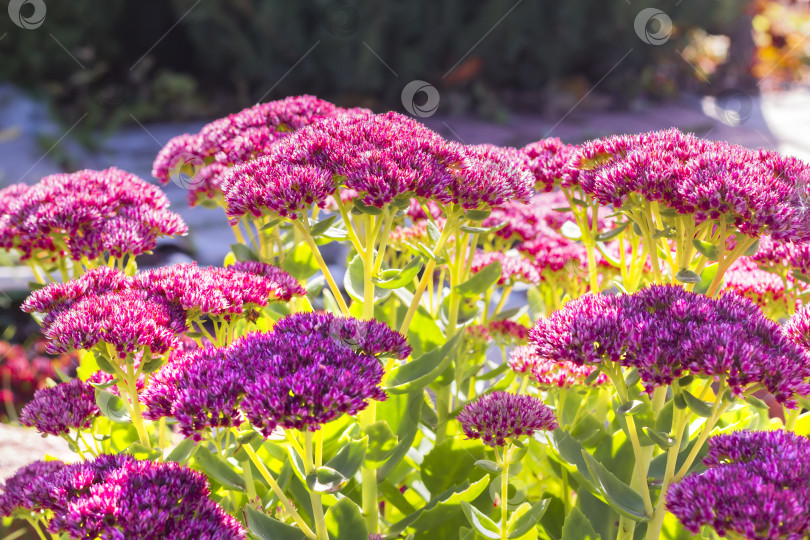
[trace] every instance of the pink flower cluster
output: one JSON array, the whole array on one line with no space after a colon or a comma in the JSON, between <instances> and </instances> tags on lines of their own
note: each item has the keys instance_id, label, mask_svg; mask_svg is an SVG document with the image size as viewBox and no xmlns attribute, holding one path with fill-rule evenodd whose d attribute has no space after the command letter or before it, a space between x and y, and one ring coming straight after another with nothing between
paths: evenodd
<instances>
[{"instance_id":1,"label":"pink flower cluster","mask_svg":"<svg viewBox=\"0 0 810 540\"><path fill-rule=\"evenodd\" d=\"M337 114L353 113L313 96L303 95L256 105L208 124L198 134L184 134L170 140L155 159L152 175L165 183L182 173L189 176L189 203L193 206L205 198L213 198L220 193L222 178L234 164L247 162L269 153L275 143L316 120Z\"/></svg>"},{"instance_id":2,"label":"pink flower cluster","mask_svg":"<svg viewBox=\"0 0 810 540\"><path fill-rule=\"evenodd\" d=\"M555 387L566 388L587 386L586 381L591 374L596 370L596 366L588 365L579 365L570 361L553 361L538 355L532 346L522 346L514 349L510 354L509 365L516 373L529 373L536 381L540 387ZM608 378L604 373L600 373L591 385L596 386L608 383Z\"/></svg>"},{"instance_id":3,"label":"pink flower cluster","mask_svg":"<svg viewBox=\"0 0 810 540\"><path fill-rule=\"evenodd\" d=\"M77 261L83 258L91 260L106 254L120 259L126 254L137 255L151 250L160 236L186 235L188 229L180 216L168 210L169 202L160 189L131 174L114 168L101 171L85 170L70 174L58 174L46 177L33 186L16 185L0 190L0 248L21 250L24 259L44 251L54 260L65 255Z\"/></svg>"},{"instance_id":4,"label":"pink flower cluster","mask_svg":"<svg viewBox=\"0 0 810 540\"><path fill-rule=\"evenodd\" d=\"M225 320L252 315L252 310L274 301L286 301L306 293L299 283L280 269L260 263L239 263L227 268L202 268L192 264L176 265L146 272L130 277L119 271L105 267L95 268L74 281L53 284L33 292L22 306L23 311L44 313L43 333L50 341L48 351L62 352L74 349L91 349L102 342L114 346L119 359L147 348L154 354L162 354L178 345L178 336L186 331L188 322L205 317L220 317Z\"/></svg>"}]
</instances>

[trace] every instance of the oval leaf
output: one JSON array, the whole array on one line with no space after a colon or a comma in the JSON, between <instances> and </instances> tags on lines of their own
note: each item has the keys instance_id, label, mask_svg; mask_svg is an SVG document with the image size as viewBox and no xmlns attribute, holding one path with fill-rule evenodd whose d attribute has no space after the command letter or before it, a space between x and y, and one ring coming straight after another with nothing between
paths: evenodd
<instances>
[{"instance_id":1,"label":"oval leaf","mask_svg":"<svg viewBox=\"0 0 810 540\"><path fill-rule=\"evenodd\" d=\"M363 438L349 443L340 449L336 455L324 465L337 471L347 478L351 478L355 475L362 465L365 457L368 444L368 436Z\"/></svg>"},{"instance_id":2,"label":"oval leaf","mask_svg":"<svg viewBox=\"0 0 810 540\"><path fill-rule=\"evenodd\" d=\"M589 520L576 505L566 516L563 526L561 540L601 540L601 536L597 534Z\"/></svg>"},{"instance_id":3,"label":"oval leaf","mask_svg":"<svg viewBox=\"0 0 810 540\"><path fill-rule=\"evenodd\" d=\"M320 236L330 229L330 228L336 219L338 215L332 215L318 222L310 223L310 235L314 238Z\"/></svg>"},{"instance_id":4,"label":"oval leaf","mask_svg":"<svg viewBox=\"0 0 810 540\"><path fill-rule=\"evenodd\" d=\"M461 504L462 509L469 522L475 529L480 534L486 538L496 540L501 539L501 532L500 527L496 524L486 515L466 501L462 501Z\"/></svg>"},{"instance_id":5,"label":"oval leaf","mask_svg":"<svg viewBox=\"0 0 810 540\"><path fill-rule=\"evenodd\" d=\"M166 462L184 463L191 455L195 449L195 445L193 439L183 439L165 458Z\"/></svg>"},{"instance_id":6,"label":"oval leaf","mask_svg":"<svg viewBox=\"0 0 810 540\"><path fill-rule=\"evenodd\" d=\"M464 333L458 333L440 348L435 348L416 359L394 368L390 373L388 379L388 385L385 390L394 393L406 393L425 386L437 378L445 369L450 362L460 342L460 338Z\"/></svg>"},{"instance_id":7,"label":"oval leaf","mask_svg":"<svg viewBox=\"0 0 810 540\"><path fill-rule=\"evenodd\" d=\"M329 508L325 516L326 526L330 540L366 540L369 536L366 524L359 507L349 497L345 497Z\"/></svg>"},{"instance_id":8,"label":"oval leaf","mask_svg":"<svg viewBox=\"0 0 810 540\"><path fill-rule=\"evenodd\" d=\"M231 250L238 261L259 261L260 259L258 255L253 251L243 244L236 243L230 245Z\"/></svg>"},{"instance_id":9,"label":"oval leaf","mask_svg":"<svg viewBox=\"0 0 810 540\"><path fill-rule=\"evenodd\" d=\"M131 417L122 398L107 391L96 387L95 391L96 403L102 415L113 422L120 424L129 424L131 421Z\"/></svg>"},{"instance_id":10,"label":"oval leaf","mask_svg":"<svg viewBox=\"0 0 810 540\"><path fill-rule=\"evenodd\" d=\"M683 283L700 283L701 279L701 276L695 272L682 267L675 275L675 279Z\"/></svg>"},{"instance_id":11,"label":"oval leaf","mask_svg":"<svg viewBox=\"0 0 810 540\"><path fill-rule=\"evenodd\" d=\"M709 260L714 261L718 260L718 248L714 244L696 239L693 239L693 244L696 250Z\"/></svg>"},{"instance_id":12,"label":"oval leaf","mask_svg":"<svg viewBox=\"0 0 810 540\"><path fill-rule=\"evenodd\" d=\"M477 296L486 291L498 281L502 275L502 268L499 261L495 261L481 269L465 282L455 287L455 291L462 296Z\"/></svg>"},{"instance_id":13,"label":"oval leaf","mask_svg":"<svg viewBox=\"0 0 810 540\"><path fill-rule=\"evenodd\" d=\"M213 479L225 487L234 490L245 491L245 485L243 477L236 472L229 464L220 457L214 454L204 446L199 445L194 453L194 459L206 475Z\"/></svg>"},{"instance_id":14,"label":"oval leaf","mask_svg":"<svg viewBox=\"0 0 810 540\"><path fill-rule=\"evenodd\" d=\"M701 400L686 390L683 390L682 393L686 406L696 414L702 417L708 418L712 413L712 404Z\"/></svg>"},{"instance_id":15,"label":"oval leaf","mask_svg":"<svg viewBox=\"0 0 810 540\"><path fill-rule=\"evenodd\" d=\"M617 414L624 416L632 415L639 411L644 404L644 402L638 400L634 400L629 402L624 403L618 406L616 410Z\"/></svg>"},{"instance_id":16,"label":"oval leaf","mask_svg":"<svg viewBox=\"0 0 810 540\"><path fill-rule=\"evenodd\" d=\"M318 493L334 493L338 491L347 483L349 479L341 473L330 467L323 466L309 473L306 477L306 483L308 488L312 491Z\"/></svg>"},{"instance_id":17,"label":"oval leaf","mask_svg":"<svg viewBox=\"0 0 810 540\"><path fill-rule=\"evenodd\" d=\"M293 526L281 522L269 516L249 505L247 505L244 510L245 521L250 532L256 536L261 540L307 540L307 536L300 530Z\"/></svg>"},{"instance_id":18,"label":"oval leaf","mask_svg":"<svg viewBox=\"0 0 810 540\"><path fill-rule=\"evenodd\" d=\"M656 445L665 450L675 445L676 439L672 437L665 433L660 432L647 428L643 428L644 433L653 441Z\"/></svg>"},{"instance_id":19,"label":"oval leaf","mask_svg":"<svg viewBox=\"0 0 810 540\"><path fill-rule=\"evenodd\" d=\"M524 535L537 525L549 506L551 499L547 498L540 501L531 506L529 510L518 518L508 529L507 534L507 538L519 538Z\"/></svg>"},{"instance_id":20,"label":"oval leaf","mask_svg":"<svg viewBox=\"0 0 810 540\"><path fill-rule=\"evenodd\" d=\"M423 263L421 257L415 257L403 269L396 269L384 270L381 274L379 279L375 280L376 286L385 289L396 289L408 285L418 274L423 267Z\"/></svg>"},{"instance_id":21,"label":"oval leaf","mask_svg":"<svg viewBox=\"0 0 810 540\"><path fill-rule=\"evenodd\" d=\"M582 456L586 463L589 471L597 489L605 498L606 502L618 512L633 520L642 522L650 520L646 514L642 497L629 486L620 480L603 465L596 460L588 451L582 450Z\"/></svg>"}]
</instances>

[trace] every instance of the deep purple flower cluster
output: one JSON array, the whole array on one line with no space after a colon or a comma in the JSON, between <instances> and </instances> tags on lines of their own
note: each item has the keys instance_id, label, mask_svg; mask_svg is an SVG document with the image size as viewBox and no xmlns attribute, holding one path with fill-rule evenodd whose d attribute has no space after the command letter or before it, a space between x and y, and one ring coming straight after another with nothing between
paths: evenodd
<instances>
[{"instance_id":1,"label":"deep purple flower cluster","mask_svg":"<svg viewBox=\"0 0 810 540\"><path fill-rule=\"evenodd\" d=\"M631 295L589 294L569 302L549 317L540 319L530 333L530 340L541 358L556 362L569 361L579 365L610 361L637 368L648 390L663 384L668 384L687 373L710 377L724 377L733 392L739 395L749 384L760 383L782 403L792 404L791 397L810 393L806 379L810 374L810 357L783 334L778 324L767 319L753 302L734 293L727 293L716 299L688 292L679 286L663 285L649 287Z\"/></svg>"},{"instance_id":2,"label":"deep purple flower cluster","mask_svg":"<svg viewBox=\"0 0 810 540\"><path fill-rule=\"evenodd\" d=\"M68 256L77 261L85 257L91 260L106 254L119 258L127 254L135 255L151 250L160 236L186 235L187 227L179 216L168 210L169 202L160 189L131 174L115 168L102 171L85 170L70 174L59 174L46 177L33 186L15 185L0 191L0 248L6 249L17 248L26 259L43 250L52 258Z\"/></svg>"},{"instance_id":3,"label":"deep purple flower cluster","mask_svg":"<svg viewBox=\"0 0 810 540\"><path fill-rule=\"evenodd\" d=\"M95 417L99 416L99 410L96 404L94 387L78 379L74 380L51 387L42 388L35 393L33 400L25 406L20 416L20 423L26 426L35 427L42 434L60 435L69 433L70 429L82 430L90 427Z\"/></svg>"},{"instance_id":4,"label":"deep purple flower cluster","mask_svg":"<svg viewBox=\"0 0 810 540\"><path fill-rule=\"evenodd\" d=\"M538 398L532 396L511 394L506 392L492 392L466 405L457 418L461 424L466 436L471 439L481 439L483 443L493 447L506 446L508 439L516 439L526 435L531 436L537 431L550 431L558 427L553 411Z\"/></svg>"},{"instance_id":5,"label":"deep purple flower cluster","mask_svg":"<svg viewBox=\"0 0 810 540\"><path fill-rule=\"evenodd\" d=\"M281 319L270 333L251 333L235 341L225 349L206 348L176 357L155 374L143 395L148 418L175 416L184 434L199 439L203 430L212 427L238 425L246 418L268 436L278 427L315 430L345 413L354 414L366 407L370 399L383 400L386 396L379 386L384 373L379 357L388 355L402 360L410 354L410 348L403 337L378 321L361 321L318 313L300 313Z\"/></svg>"},{"instance_id":6,"label":"deep purple flower cluster","mask_svg":"<svg viewBox=\"0 0 810 540\"><path fill-rule=\"evenodd\" d=\"M120 539L128 538L207 539L238 539L246 537L240 523L210 499L207 480L203 474L173 463L159 463L138 460L126 455L102 455L92 461L69 465L56 462L37 462L21 469L5 482L0 500L0 514L8 516L17 509L39 512L47 510L53 513L47 529L55 534L64 533L76 538L93 538Z\"/></svg>"},{"instance_id":7,"label":"deep purple flower cluster","mask_svg":"<svg viewBox=\"0 0 810 540\"><path fill-rule=\"evenodd\" d=\"M658 202L682 214L691 214L697 222L724 219L749 236L756 237L769 234L775 241L810 241L807 177L810 173L810 166L794 158L782 156L775 151L751 150L727 143L704 140L673 130L634 135L614 136L582 144L573 160L580 169L578 181L582 189L605 205L623 206L631 194L636 193L646 200Z\"/></svg>"},{"instance_id":8,"label":"deep purple flower cluster","mask_svg":"<svg viewBox=\"0 0 810 540\"><path fill-rule=\"evenodd\" d=\"M33 292L22 306L23 311L45 313L42 332L50 341L49 352L61 352L74 349L91 349L102 341L114 346L120 358L148 347L155 354L162 354L178 345L177 336L187 331L187 320L208 316L218 316L227 319L249 316L254 308L264 306L273 301L288 301L294 296L304 295L305 291L296 280L278 268L262 263L239 263L226 268L198 267L194 264L182 264L149 271L130 277L120 271L104 267L97 268L70 282L52 284Z\"/></svg>"},{"instance_id":9,"label":"deep purple flower cluster","mask_svg":"<svg viewBox=\"0 0 810 540\"><path fill-rule=\"evenodd\" d=\"M338 114L353 113L355 110L346 110L313 96L303 95L256 105L208 124L197 134L185 134L174 138L168 142L155 159L152 175L165 183L184 168L190 169L181 172L193 177L189 181L189 203L193 206L205 198L213 198L221 193L221 184L224 176L233 165L248 162L268 154L277 142L319 119Z\"/></svg>"},{"instance_id":10,"label":"deep purple flower cluster","mask_svg":"<svg viewBox=\"0 0 810 540\"><path fill-rule=\"evenodd\" d=\"M395 113L377 115L355 113L337 115L318 121L276 144L265 157L234 167L223 182L229 216L234 220L248 213L258 217L267 213L293 219L312 205L324 207L333 195L343 201L347 192L365 204L381 208L397 197L408 194L445 203L455 203L464 208L477 208L483 205L496 206L511 200L526 200L529 196L533 178L528 168L526 156L515 150L489 146L469 147L448 142L416 121Z\"/></svg>"},{"instance_id":11,"label":"deep purple flower cluster","mask_svg":"<svg viewBox=\"0 0 810 540\"><path fill-rule=\"evenodd\" d=\"M695 474L670 487L667 493L667 507L689 531L696 533L704 526L709 525L722 537L731 532L753 540L803 539L810 535L810 438L783 431L757 432L743 431L714 437L709 440L710 450L703 462L710 470L700 474Z\"/></svg>"}]
</instances>

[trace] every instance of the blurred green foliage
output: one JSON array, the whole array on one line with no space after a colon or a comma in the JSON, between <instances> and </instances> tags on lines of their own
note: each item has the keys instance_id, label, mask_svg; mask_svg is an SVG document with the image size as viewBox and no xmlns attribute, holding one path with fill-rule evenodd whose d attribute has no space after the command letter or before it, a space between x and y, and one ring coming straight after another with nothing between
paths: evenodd
<instances>
[{"instance_id":1,"label":"blurred green foliage","mask_svg":"<svg viewBox=\"0 0 810 540\"><path fill-rule=\"evenodd\" d=\"M148 0L141 2L77 0L61 2L46 0L47 16L43 25L35 30L20 29L0 13L0 53L0 78L47 93L64 116L74 119L87 112L92 126L128 120L130 113L143 121L160 118L175 119L221 114L256 102L304 92L345 103L398 108L401 88L413 78L428 81L441 91L465 93L480 101L488 95L507 95L504 90L537 96L562 81L576 79L572 92L581 94L608 73L598 89L629 100L640 93L665 94L678 87L678 78L692 76L691 67L678 56L685 34L695 26L719 34L742 14L748 0L715 0L708 2L593 0L405 0L313 0L292 2L288 0ZM661 46L645 44L635 33L633 23L640 9L653 6L667 14L675 24L672 38Z\"/></svg>"}]
</instances>

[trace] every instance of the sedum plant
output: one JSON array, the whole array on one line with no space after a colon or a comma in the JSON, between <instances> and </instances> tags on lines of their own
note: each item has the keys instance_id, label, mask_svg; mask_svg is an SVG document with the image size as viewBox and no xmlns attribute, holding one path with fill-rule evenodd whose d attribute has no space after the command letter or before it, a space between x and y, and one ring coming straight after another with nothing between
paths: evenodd
<instances>
[{"instance_id":1,"label":"sedum plant","mask_svg":"<svg viewBox=\"0 0 810 540\"><path fill-rule=\"evenodd\" d=\"M78 377L39 390L19 419L43 434L64 437L77 453L76 463L35 462L5 481L0 501L2 515L27 520L41 537L244 538L304 540L688 538L696 534L751 538L801 538L809 535L806 454L810 449L810 333L805 256L810 233L806 181L810 166L774 152L753 151L672 131L610 137L574 147L549 138L519 149L449 142L407 116L341 108L307 95L255 106L172 140L155 159L154 175L189 187L190 203L222 208L237 240L220 268L185 264L138 271L135 256L154 247L155 238L187 231L157 188L121 171L82 171L0 191L0 239L34 268L40 283L22 306L40 321L50 352L81 351Z\"/></svg>"}]
</instances>

